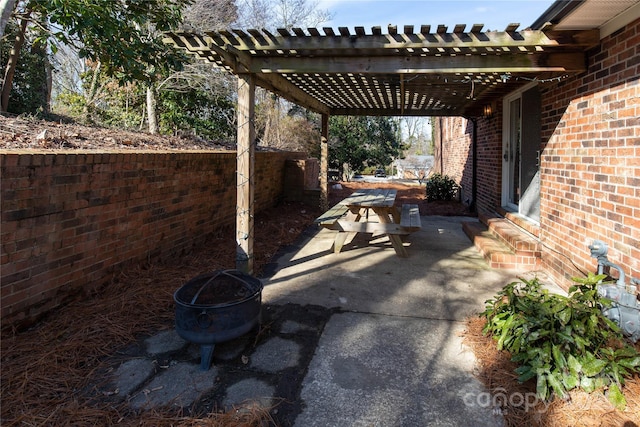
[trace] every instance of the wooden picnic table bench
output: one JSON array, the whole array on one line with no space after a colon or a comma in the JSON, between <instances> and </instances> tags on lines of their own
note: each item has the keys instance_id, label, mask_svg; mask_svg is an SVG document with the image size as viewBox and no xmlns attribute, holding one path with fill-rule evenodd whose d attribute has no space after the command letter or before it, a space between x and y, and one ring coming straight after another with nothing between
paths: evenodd
<instances>
[{"instance_id":1,"label":"wooden picnic table bench","mask_svg":"<svg viewBox=\"0 0 640 427\"><path fill-rule=\"evenodd\" d=\"M387 234L397 254L402 257L407 257L408 255L400 237L422 229L418 204L403 204L400 210L394 205L397 190L383 189L365 189L357 191L328 210L315 220L316 223L325 228L338 231L333 246L335 254L340 252L348 236L355 233ZM369 210L373 210L377 217L378 222L369 221Z\"/></svg>"}]
</instances>

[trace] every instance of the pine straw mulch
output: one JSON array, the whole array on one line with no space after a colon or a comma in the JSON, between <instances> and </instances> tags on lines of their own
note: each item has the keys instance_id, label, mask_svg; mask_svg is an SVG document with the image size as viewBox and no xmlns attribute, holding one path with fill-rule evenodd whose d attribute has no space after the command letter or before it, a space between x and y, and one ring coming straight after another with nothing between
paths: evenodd
<instances>
[{"instance_id":1,"label":"pine straw mulch","mask_svg":"<svg viewBox=\"0 0 640 427\"><path fill-rule=\"evenodd\" d=\"M477 370L476 375L492 393L492 402L507 403L500 408L504 416L506 426L567 427L607 427L611 426L626 427L637 427L640 423L640 375L626 381L623 391L628 404L624 412L616 411L603 393L597 391L590 394L580 391L570 391L570 400L555 399L547 403L535 399L535 379L520 385L514 370L518 365L510 361L509 352L497 350L495 341L491 337L483 336L482 331L485 324L485 319L478 317L467 319L466 329L463 333L463 340L473 351L477 360Z\"/></svg>"}]
</instances>

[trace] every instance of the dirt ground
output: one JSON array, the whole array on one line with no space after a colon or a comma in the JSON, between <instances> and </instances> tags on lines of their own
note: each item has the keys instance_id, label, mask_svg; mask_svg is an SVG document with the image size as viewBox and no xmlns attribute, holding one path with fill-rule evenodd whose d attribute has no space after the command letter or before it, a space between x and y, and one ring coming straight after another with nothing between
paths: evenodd
<instances>
[{"instance_id":1,"label":"dirt ground","mask_svg":"<svg viewBox=\"0 0 640 427\"><path fill-rule=\"evenodd\" d=\"M0 150L26 150L30 149L63 150L101 150L105 151L124 150L216 150L235 149L235 146L219 142L206 140L193 136L180 136L152 135L148 133L84 125L63 120L58 121L42 120L30 117L4 115L0 115Z\"/></svg>"}]
</instances>

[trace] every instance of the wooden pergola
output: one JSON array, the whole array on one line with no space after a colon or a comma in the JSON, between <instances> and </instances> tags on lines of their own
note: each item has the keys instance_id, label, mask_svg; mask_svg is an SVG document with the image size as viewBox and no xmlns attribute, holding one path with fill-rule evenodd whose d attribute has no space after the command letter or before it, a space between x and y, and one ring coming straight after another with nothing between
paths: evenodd
<instances>
[{"instance_id":1,"label":"wooden pergola","mask_svg":"<svg viewBox=\"0 0 640 427\"><path fill-rule=\"evenodd\" d=\"M400 32L396 26L389 26L385 34L380 27L373 27L368 34L363 27L355 27L353 32L341 26L337 33L331 28L308 28L278 29L275 33L265 29L225 30L201 33L171 32L166 34L165 42L172 44L203 60L214 63L236 75L238 79L237 183L238 187L236 231L237 248L236 267L251 274L253 267L253 175L255 148L254 111L255 87L260 86L286 99L321 115L321 202L326 209L327 196L328 120L331 115L409 116L455 116L478 117L505 95L531 81L548 81L584 71L586 67L585 51L599 42L599 31L555 31L552 26L537 30L517 30L520 24L511 24L503 31L482 31L484 25L476 24L468 32L465 25L456 25L451 32L444 24L436 28L405 26Z\"/></svg>"}]
</instances>

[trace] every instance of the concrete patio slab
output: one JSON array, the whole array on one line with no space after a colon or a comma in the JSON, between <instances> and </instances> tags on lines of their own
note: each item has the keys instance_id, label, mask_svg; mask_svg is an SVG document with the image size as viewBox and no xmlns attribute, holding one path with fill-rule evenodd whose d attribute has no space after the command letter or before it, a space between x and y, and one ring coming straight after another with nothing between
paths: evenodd
<instances>
[{"instance_id":1,"label":"concrete patio slab","mask_svg":"<svg viewBox=\"0 0 640 427\"><path fill-rule=\"evenodd\" d=\"M326 326L302 387L301 397L307 405L294 424L300 427L358 426L503 426L502 417L494 414L491 408L481 408L474 404L484 391L482 386L470 373L473 367L473 356L462 348L458 334L463 326L457 322L428 320L414 318L384 315L353 313L335 314Z\"/></svg>"},{"instance_id":2,"label":"concrete patio slab","mask_svg":"<svg viewBox=\"0 0 640 427\"><path fill-rule=\"evenodd\" d=\"M314 304L351 311L448 320L461 320L482 310L485 300L493 296L497 290L516 277L516 272L490 269L461 229L461 221L475 221L475 218L429 216L422 219L422 230L409 236L407 246L409 258L399 258L395 253L386 237L373 238L369 241L362 235L347 243L341 253L335 254L330 250L336 232L323 229L309 238L301 245L280 258L273 276L264 282L263 301L273 303Z\"/></svg>"},{"instance_id":3,"label":"concrete patio slab","mask_svg":"<svg viewBox=\"0 0 640 427\"><path fill-rule=\"evenodd\" d=\"M471 217L422 217L422 230L412 234L405 240L409 258L398 257L386 237L361 234L347 242L339 254L332 253L335 231L322 229L280 258L274 273L265 283L263 301L273 304L313 304L344 311L332 316L325 328L302 386L301 397L304 409L296 420L295 426L331 426L354 425L370 426L409 425L431 426L450 425L487 426L502 425L502 418L478 398L487 392L473 376L473 355L465 349L459 335L468 316L476 315L484 309L484 301L492 297L504 284L517 279L517 272L491 269L462 231L461 221L477 221Z\"/></svg>"}]
</instances>

